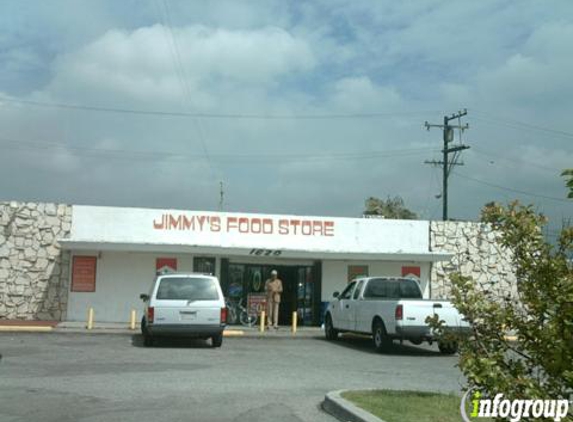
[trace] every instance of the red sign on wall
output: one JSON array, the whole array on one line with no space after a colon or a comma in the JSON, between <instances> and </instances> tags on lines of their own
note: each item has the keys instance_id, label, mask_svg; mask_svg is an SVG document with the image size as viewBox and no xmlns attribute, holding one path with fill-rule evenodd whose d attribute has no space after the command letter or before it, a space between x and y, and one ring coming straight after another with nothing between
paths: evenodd
<instances>
[{"instance_id":1,"label":"red sign on wall","mask_svg":"<svg viewBox=\"0 0 573 422\"><path fill-rule=\"evenodd\" d=\"M93 256L74 256L72 266L72 275L71 292L95 292L97 257Z\"/></svg>"},{"instance_id":2,"label":"red sign on wall","mask_svg":"<svg viewBox=\"0 0 573 422\"><path fill-rule=\"evenodd\" d=\"M349 266L348 267L348 276L347 281L350 282L355 279L361 277L366 277L369 275L368 266L360 265L351 265Z\"/></svg>"},{"instance_id":3,"label":"red sign on wall","mask_svg":"<svg viewBox=\"0 0 573 422\"><path fill-rule=\"evenodd\" d=\"M402 269L402 276L404 277L411 278L420 279L421 275L421 271L419 266L403 266Z\"/></svg>"},{"instance_id":4,"label":"red sign on wall","mask_svg":"<svg viewBox=\"0 0 573 422\"><path fill-rule=\"evenodd\" d=\"M177 259L175 258L157 258L156 261L156 273L159 274L163 274L175 272L177 271Z\"/></svg>"}]
</instances>

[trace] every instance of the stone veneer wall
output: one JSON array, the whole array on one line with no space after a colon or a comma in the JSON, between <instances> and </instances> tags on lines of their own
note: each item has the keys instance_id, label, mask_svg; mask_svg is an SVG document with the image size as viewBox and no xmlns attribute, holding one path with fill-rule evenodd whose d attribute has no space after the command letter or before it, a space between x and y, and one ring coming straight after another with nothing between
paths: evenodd
<instances>
[{"instance_id":1,"label":"stone veneer wall","mask_svg":"<svg viewBox=\"0 0 573 422\"><path fill-rule=\"evenodd\" d=\"M455 254L450 262L440 262L433 264L430 278L431 282L431 298L449 298L450 292L449 274L453 272L459 272L463 275L472 277L480 284L482 289L504 296L510 295L515 298L516 292L516 279L513 269L510 252L502 247L497 241L499 234L492 230L490 226L484 223L466 222L437 221L430 224L430 250L435 251L443 251Z\"/></svg>"},{"instance_id":2,"label":"stone veneer wall","mask_svg":"<svg viewBox=\"0 0 573 422\"><path fill-rule=\"evenodd\" d=\"M44 203L0 202L0 319L43 320L64 320L67 307L67 294L69 286L69 271L70 253L62 251L56 239L67 237L71 231L72 207L68 205Z\"/></svg>"}]
</instances>

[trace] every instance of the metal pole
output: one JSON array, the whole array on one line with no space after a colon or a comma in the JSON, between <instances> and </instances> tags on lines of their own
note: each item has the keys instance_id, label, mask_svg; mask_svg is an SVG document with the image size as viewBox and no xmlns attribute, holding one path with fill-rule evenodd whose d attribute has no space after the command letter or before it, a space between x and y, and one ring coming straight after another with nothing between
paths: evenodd
<instances>
[{"instance_id":1,"label":"metal pole","mask_svg":"<svg viewBox=\"0 0 573 422\"><path fill-rule=\"evenodd\" d=\"M132 309L130 313L130 328L131 330L135 330L136 326L136 310Z\"/></svg>"},{"instance_id":2,"label":"metal pole","mask_svg":"<svg viewBox=\"0 0 573 422\"><path fill-rule=\"evenodd\" d=\"M265 321L266 313L263 309L261 312L260 323L260 332L264 332L265 330Z\"/></svg>"},{"instance_id":3,"label":"metal pole","mask_svg":"<svg viewBox=\"0 0 573 422\"><path fill-rule=\"evenodd\" d=\"M448 170L448 149L447 138L448 124L448 120L447 116L444 116L444 125L443 129L444 133L443 140L444 141L443 146L443 190L442 194L443 204L443 221L448 221Z\"/></svg>"},{"instance_id":4,"label":"metal pole","mask_svg":"<svg viewBox=\"0 0 573 422\"><path fill-rule=\"evenodd\" d=\"M292 313L292 334L295 335L297 331L297 313L298 312L294 311Z\"/></svg>"},{"instance_id":5,"label":"metal pole","mask_svg":"<svg viewBox=\"0 0 573 422\"><path fill-rule=\"evenodd\" d=\"M92 330L94 323L94 310L91 306L88 310L87 327L88 330Z\"/></svg>"}]
</instances>

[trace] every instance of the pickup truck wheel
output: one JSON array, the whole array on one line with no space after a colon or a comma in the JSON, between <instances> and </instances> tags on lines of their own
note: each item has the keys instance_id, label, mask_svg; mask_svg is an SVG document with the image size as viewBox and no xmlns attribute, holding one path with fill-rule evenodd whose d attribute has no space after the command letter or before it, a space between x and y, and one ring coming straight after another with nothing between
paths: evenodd
<instances>
[{"instance_id":1,"label":"pickup truck wheel","mask_svg":"<svg viewBox=\"0 0 573 422\"><path fill-rule=\"evenodd\" d=\"M451 355L456 353L458 349L458 346L456 342L439 342L438 344L438 348L439 350L442 354Z\"/></svg>"},{"instance_id":2,"label":"pickup truck wheel","mask_svg":"<svg viewBox=\"0 0 573 422\"><path fill-rule=\"evenodd\" d=\"M389 349L392 343L392 341L387 335L384 325L380 320L376 320L373 325L373 337L374 345L377 351L385 351Z\"/></svg>"},{"instance_id":3,"label":"pickup truck wheel","mask_svg":"<svg viewBox=\"0 0 573 422\"><path fill-rule=\"evenodd\" d=\"M222 333L211 337L212 347L217 348L222 346L223 339L223 335Z\"/></svg>"},{"instance_id":4,"label":"pickup truck wheel","mask_svg":"<svg viewBox=\"0 0 573 422\"><path fill-rule=\"evenodd\" d=\"M327 340L332 341L337 340L338 338L338 332L333 326L332 319L330 315L326 315L325 326L325 335Z\"/></svg>"},{"instance_id":5,"label":"pickup truck wheel","mask_svg":"<svg viewBox=\"0 0 573 422\"><path fill-rule=\"evenodd\" d=\"M143 337L143 343L144 347L150 347L154 346L154 340L150 335L146 334L144 334Z\"/></svg>"}]
</instances>

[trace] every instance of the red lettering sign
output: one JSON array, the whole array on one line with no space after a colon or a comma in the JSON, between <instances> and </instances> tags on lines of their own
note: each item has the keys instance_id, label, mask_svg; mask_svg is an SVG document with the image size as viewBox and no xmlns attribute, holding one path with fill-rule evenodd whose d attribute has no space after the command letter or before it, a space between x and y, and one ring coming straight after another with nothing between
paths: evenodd
<instances>
[{"instance_id":1,"label":"red lettering sign","mask_svg":"<svg viewBox=\"0 0 573 422\"><path fill-rule=\"evenodd\" d=\"M95 292L96 274L97 257L93 256L74 256L72 264L72 275L71 292Z\"/></svg>"},{"instance_id":2,"label":"red lettering sign","mask_svg":"<svg viewBox=\"0 0 573 422\"><path fill-rule=\"evenodd\" d=\"M271 218L251 217L244 216L240 217L231 216L224 218L217 216L195 215L184 215L162 214L160 218L153 221L153 228L156 230L168 230L204 232L219 232L224 231L228 233L251 234L308 236L321 237L330 237L334 236L335 230L335 225L334 221L305 219L299 218L275 220Z\"/></svg>"}]
</instances>

